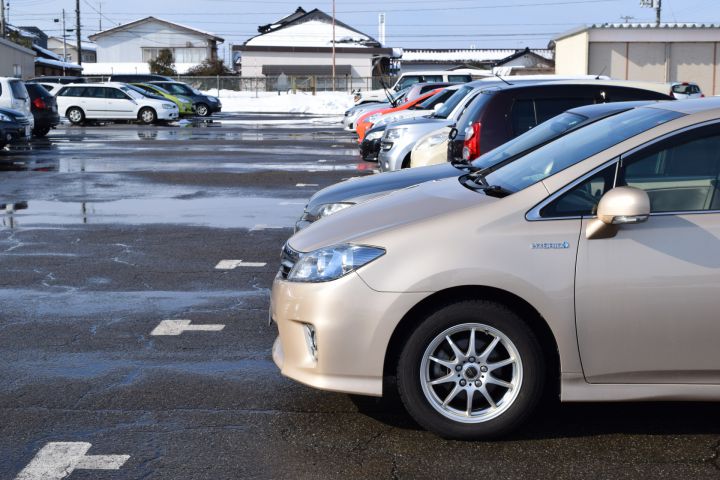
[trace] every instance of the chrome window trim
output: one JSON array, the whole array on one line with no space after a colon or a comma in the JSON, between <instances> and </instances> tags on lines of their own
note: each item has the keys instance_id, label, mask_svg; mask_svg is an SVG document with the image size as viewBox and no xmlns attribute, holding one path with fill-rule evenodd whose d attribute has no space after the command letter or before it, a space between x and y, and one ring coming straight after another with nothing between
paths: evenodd
<instances>
[{"instance_id":1,"label":"chrome window trim","mask_svg":"<svg viewBox=\"0 0 720 480\"><path fill-rule=\"evenodd\" d=\"M613 183L613 188L617 184L619 171L619 166L624 159L638 152L655 144L663 141L673 136L710 125L716 124L720 124L720 119L714 119L699 123L687 126L655 138L618 156L587 173L568 184L547 197L527 212L525 216L527 221L568 220L575 220L585 218L595 218L595 216L585 216L577 215L573 216L551 217L540 217L540 210L566 192L601 170L616 162L615 177ZM714 213L720 211L716 211L697 210L699 211L658 212L649 214L650 216L671 215L680 215Z\"/></svg>"}]
</instances>

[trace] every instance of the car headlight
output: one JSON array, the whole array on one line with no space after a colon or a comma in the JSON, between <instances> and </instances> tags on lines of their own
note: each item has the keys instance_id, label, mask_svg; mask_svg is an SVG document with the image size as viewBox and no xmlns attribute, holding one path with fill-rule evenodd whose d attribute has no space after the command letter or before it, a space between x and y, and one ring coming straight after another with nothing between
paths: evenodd
<instances>
[{"instance_id":1,"label":"car headlight","mask_svg":"<svg viewBox=\"0 0 720 480\"><path fill-rule=\"evenodd\" d=\"M328 216L338 212L344 209L353 205L353 203L331 203L322 205L318 212L317 217L320 218Z\"/></svg>"},{"instance_id":2,"label":"car headlight","mask_svg":"<svg viewBox=\"0 0 720 480\"><path fill-rule=\"evenodd\" d=\"M372 115L365 120L366 122L373 123L379 119L382 115L383 114L378 113Z\"/></svg>"},{"instance_id":3,"label":"car headlight","mask_svg":"<svg viewBox=\"0 0 720 480\"><path fill-rule=\"evenodd\" d=\"M13 121L9 116L2 113L0 113L0 121L9 122Z\"/></svg>"},{"instance_id":4,"label":"car headlight","mask_svg":"<svg viewBox=\"0 0 720 480\"><path fill-rule=\"evenodd\" d=\"M169 110L177 108L178 107L174 104L169 104L165 103L161 106L163 106L163 108Z\"/></svg>"},{"instance_id":5,"label":"car headlight","mask_svg":"<svg viewBox=\"0 0 720 480\"><path fill-rule=\"evenodd\" d=\"M416 146L416 150L431 148L435 146L448 140L448 133L438 133L427 138L423 140Z\"/></svg>"},{"instance_id":6,"label":"car headlight","mask_svg":"<svg viewBox=\"0 0 720 480\"><path fill-rule=\"evenodd\" d=\"M382 131L378 131L372 132L367 135L366 134L365 140L369 141L378 139L382 137L384 133L384 131L380 130Z\"/></svg>"},{"instance_id":7,"label":"car headlight","mask_svg":"<svg viewBox=\"0 0 720 480\"><path fill-rule=\"evenodd\" d=\"M385 254L385 250L381 248L346 244L342 244L323 248L305 254L301 254L300 258L288 274L287 280L297 282L325 282L337 279L369 263Z\"/></svg>"},{"instance_id":8,"label":"car headlight","mask_svg":"<svg viewBox=\"0 0 720 480\"><path fill-rule=\"evenodd\" d=\"M392 128L387 130L386 129L386 134L385 139L390 140L395 140L399 138L403 135L404 135L407 130L407 128Z\"/></svg>"}]
</instances>

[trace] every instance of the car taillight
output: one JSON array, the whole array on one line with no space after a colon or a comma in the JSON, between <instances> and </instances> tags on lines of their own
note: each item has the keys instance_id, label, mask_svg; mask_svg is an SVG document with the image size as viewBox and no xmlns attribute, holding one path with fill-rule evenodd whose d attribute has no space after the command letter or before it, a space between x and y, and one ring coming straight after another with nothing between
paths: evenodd
<instances>
[{"instance_id":1,"label":"car taillight","mask_svg":"<svg viewBox=\"0 0 720 480\"><path fill-rule=\"evenodd\" d=\"M480 142L482 123L477 122L466 128L465 133L465 137L463 149L463 160L470 161L476 159L480 154Z\"/></svg>"},{"instance_id":2,"label":"car taillight","mask_svg":"<svg viewBox=\"0 0 720 480\"><path fill-rule=\"evenodd\" d=\"M45 109L47 108L47 104L46 103L42 98L38 97L33 100L33 105L38 109Z\"/></svg>"}]
</instances>

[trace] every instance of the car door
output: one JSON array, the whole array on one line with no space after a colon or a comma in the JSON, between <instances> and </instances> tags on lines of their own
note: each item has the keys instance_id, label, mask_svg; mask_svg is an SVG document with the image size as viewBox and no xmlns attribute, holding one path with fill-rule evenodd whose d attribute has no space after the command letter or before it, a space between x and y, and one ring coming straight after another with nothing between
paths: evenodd
<instances>
[{"instance_id":1,"label":"car door","mask_svg":"<svg viewBox=\"0 0 720 480\"><path fill-rule=\"evenodd\" d=\"M107 110L104 92L104 87L99 87L92 86L88 87L73 87L79 89L80 97L78 103L85 113L86 118L107 118Z\"/></svg>"},{"instance_id":2,"label":"car door","mask_svg":"<svg viewBox=\"0 0 720 480\"><path fill-rule=\"evenodd\" d=\"M135 118L135 114L136 102L118 88L108 87L103 88L105 96L108 116L111 118Z\"/></svg>"},{"instance_id":3,"label":"car door","mask_svg":"<svg viewBox=\"0 0 720 480\"><path fill-rule=\"evenodd\" d=\"M629 155L619 160L615 184L645 189L651 200L651 216L646 223L621 226L615 238L589 239L583 234L590 218L584 218L577 258L575 296L578 344L585 376L589 383L618 383L657 384L681 383L720 384L720 196L720 127L717 123L680 132ZM589 188L576 197L596 199L593 188ZM615 173L612 166L606 178Z\"/></svg>"}]
</instances>

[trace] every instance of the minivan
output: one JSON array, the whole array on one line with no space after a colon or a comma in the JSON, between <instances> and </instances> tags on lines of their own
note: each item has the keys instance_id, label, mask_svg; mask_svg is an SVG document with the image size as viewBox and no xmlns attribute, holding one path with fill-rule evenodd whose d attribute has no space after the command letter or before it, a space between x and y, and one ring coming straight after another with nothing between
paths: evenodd
<instances>
[{"instance_id":1,"label":"minivan","mask_svg":"<svg viewBox=\"0 0 720 480\"><path fill-rule=\"evenodd\" d=\"M558 397L565 402L616 401L720 401L720 321L720 182L720 98L658 103L628 110L566 135L490 173L477 172L407 188L336 213L293 235L284 246L279 270L272 287L270 314L280 333L272 348L273 359L284 375L315 388L381 397L396 388L407 411L420 425L446 438L483 439L501 436L520 427L544 398Z\"/></svg>"},{"instance_id":2,"label":"minivan","mask_svg":"<svg viewBox=\"0 0 720 480\"><path fill-rule=\"evenodd\" d=\"M177 120L179 116L178 106L169 100L150 98L130 88L125 83L98 83L96 84L71 84L60 90L56 96L59 114L65 116L74 124L82 124L86 119L93 120L138 120L146 124L150 124L160 121Z\"/></svg>"},{"instance_id":3,"label":"minivan","mask_svg":"<svg viewBox=\"0 0 720 480\"><path fill-rule=\"evenodd\" d=\"M413 85L416 83L436 83L440 82L455 83L466 83L472 81L474 77L481 78L488 77L492 77L492 73L486 70L462 69L461 70L441 71L414 71L402 73L395 82L389 89L391 93L396 92ZM385 89L378 89L367 91L360 91L355 93L354 100L356 104L385 101L387 94Z\"/></svg>"}]
</instances>

